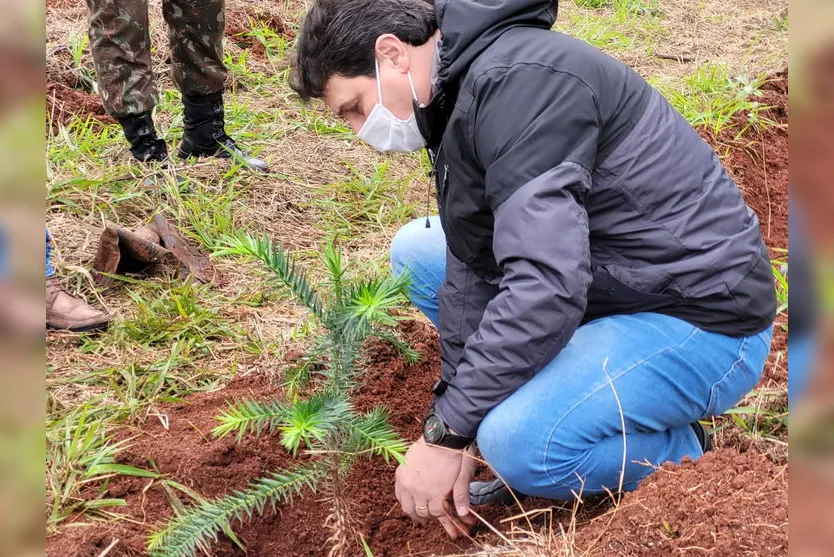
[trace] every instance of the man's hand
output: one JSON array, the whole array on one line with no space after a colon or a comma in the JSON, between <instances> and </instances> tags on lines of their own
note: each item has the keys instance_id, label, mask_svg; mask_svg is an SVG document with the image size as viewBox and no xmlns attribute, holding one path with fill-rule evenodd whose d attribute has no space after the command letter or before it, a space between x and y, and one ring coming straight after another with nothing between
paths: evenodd
<instances>
[{"instance_id":1,"label":"man's hand","mask_svg":"<svg viewBox=\"0 0 834 557\"><path fill-rule=\"evenodd\" d=\"M470 447L463 451L460 473L453 487L452 494L448 495L444 507L446 514L437 518L449 536L453 539L457 539L461 534L468 535L476 520L474 516L469 512L469 488L478 465L474 448ZM455 505L455 498L463 503ZM452 509L454 505L458 510Z\"/></svg>"},{"instance_id":2,"label":"man's hand","mask_svg":"<svg viewBox=\"0 0 834 557\"><path fill-rule=\"evenodd\" d=\"M431 517L438 518L450 536L455 537L460 533L455 523L469 524L472 516L467 516L469 512L469 486L477 464L474 458L474 451L470 448L463 452L426 444L421 437L405 454L406 464L397 468L395 492L404 512L415 520L422 521ZM450 497L455 509L449 508Z\"/></svg>"}]
</instances>

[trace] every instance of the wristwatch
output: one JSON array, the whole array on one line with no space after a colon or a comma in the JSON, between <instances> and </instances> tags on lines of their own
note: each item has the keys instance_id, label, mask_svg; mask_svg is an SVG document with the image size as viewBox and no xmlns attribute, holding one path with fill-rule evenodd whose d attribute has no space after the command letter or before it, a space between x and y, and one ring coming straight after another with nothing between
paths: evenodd
<instances>
[{"instance_id":1,"label":"wristwatch","mask_svg":"<svg viewBox=\"0 0 834 557\"><path fill-rule=\"evenodd\" d=\"M423 435L424 439L427 444L440 446L453 449L463 449L469 446L474 439L457 435L450 432L448 427L440 417L432 409L423 421Z\"/></svg>"}]
</instances>

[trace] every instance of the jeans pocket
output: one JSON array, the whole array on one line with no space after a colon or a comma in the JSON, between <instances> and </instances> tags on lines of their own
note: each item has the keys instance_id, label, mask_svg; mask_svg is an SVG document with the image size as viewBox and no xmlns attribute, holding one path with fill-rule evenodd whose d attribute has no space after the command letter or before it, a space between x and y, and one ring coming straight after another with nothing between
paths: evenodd
<instances>
[{"instance_id":1,"label":"jeans pocket","mask_svg":"<svg viewBox=\"0 0 834 557\"><path fill-rule=\"evenodd\" d=\"M736 404L755 387L762 375L768 350L764 349L764 345L757 336L742 339L737 359L728 372L717 382L711 387L709 403L703 418L721 415Z\"/></svg>"}]
</instances>

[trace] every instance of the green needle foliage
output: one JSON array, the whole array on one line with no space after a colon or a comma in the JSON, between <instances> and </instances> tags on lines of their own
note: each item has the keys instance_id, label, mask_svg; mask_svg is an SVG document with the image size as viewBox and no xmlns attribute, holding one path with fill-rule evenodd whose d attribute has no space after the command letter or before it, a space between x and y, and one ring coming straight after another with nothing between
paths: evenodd
<instances>
[{"instance_id":1,"label":"green needle foliage","mask_svg":"<svg viewBox=\"0 0 834 557\"><path fill-rule=\"evenodd\" d=\"M148 540L149 551L152 556L165 557L188 557L196 554L200 545L210 541L216 541L219 533L231 519L242 520L252 518L255 513L262 514L268 504L274 510L277 503L290 503L293 497L300 495L305 488L315 491L317 482L327 474L327 469L319 463L297 465L293 470L274 472L253 482L248 488L218 500L207 500L174 518L163 528L153 533Z\"/></svg>"},{"instance_id":2,"label":"green needle foliage","mask_svg":"<svg viewBox=\"0 0 834 557\"><path fill-rule=\"evenodd\" d=\"M215 255L240 255L253 257L262 261L264 265L276 275L276 280L284 283L296 297L300 301L310 310L314 317L319 319L323 318L322 302L307 275L303 270L297 269L294 261L287 252L279 247L274 246L271 239L265 235L259 239L245 234L227 240L228 247L217 250Z\"/></svg>"},{"instance_id":3,"label":"green needle foliage","mask_svg":"<svg viewBox=\"0 0 834 557\"><path fill-rule=\"evenodd\" d=\"M287 503L307 489L321 494L331 505L331 513L323 525L331 530L329 556L356 554L360 544L344 496L344 483L354 462L361 457L381 457L387 462L402 462L407 445L389 424L387 410L378 407L361 414L351 403L351 391L358 385L362 370L357 364L363 343L371 336L381 338L397 347L411 363L420 355L393 335L391 328L398 322L392 311L401 306L409 281L406 276L377 279L351 279L340 251L330 242L322 252L322 261L327 272L326 287L319 289L294 258L265 235L258 239L242 233L224 240L216 255L244 256L258 261L274 274L273 281L283 285L305 306L324 332L316 340L310 354L300 359L300 363L287 384L291 401L273 400L263 401L243 400L233 401L217 417L218 424L211 433L217 437L235 434L239 440L245 435L280 434L281 444L294 456L302 449L311 455L311 460L252 482L249 487L224 498L208 500L181 512L149 537L148 546L152 556L192 556L212 542L230 525L250 518L279 503Z\"/></svg>"}]
</instances>

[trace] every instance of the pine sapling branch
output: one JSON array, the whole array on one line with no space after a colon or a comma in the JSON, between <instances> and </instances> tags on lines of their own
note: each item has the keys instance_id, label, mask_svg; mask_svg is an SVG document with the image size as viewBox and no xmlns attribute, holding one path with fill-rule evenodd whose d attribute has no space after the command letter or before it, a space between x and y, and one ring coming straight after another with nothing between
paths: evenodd
<instances>
[{"instance_id":1,"label":"pine sapling branch","mask_svg":"<svg viewBox=\"0 0 834 557\"><path fill-rule=\"evenodd\" d=\"M376 407L360 417L351 425L351 438L346 444L348 449L358 453L366 453L372 456L382 456L387 464L392 459L401 464L405 463L404 455L408 447L393 428L388 421L388 413L383 407Z\"/></svg>"},{"instance_id":2,"label":"pine sapling branch","mask_svg":"<svg viewBox=\"0 0 834 557\"><path fill-rule=\"evenodd\" d=\"M402 355L406 360L408 364L412 365L418 363L421 357L421 353L409 344L397 338L394 334L384 331L375 330L372 334L378 338L394 346Z\"/></svg>"},{"instance_id":3,"label":"pine sapling branch","mask_svg":"<svg viewBox=\"0 0 834 557\"><path fill-rule=\"evenodd\" d=\"M152 533L148 540L148 546L151 557L193 557L201 546L217 540L220 531L233 520L241 521L251 519L255 513L262 514L268 504L274 511L277 503L289 503L294 496L299 496L305 488L315 491L317 483L328 474L328 468L320 462L300 465L292 470L277 471L255 481L247 488L220 499L207 500L189 509L169 521L165 527Z\"/></svg>"},{"instance_id":4,"label":"pine sapling branch","mask_svg":"<svg viewBox=\"0 0 834 557\"><path fill-rule=\"evenodd\" d=\"M223 437L233 432L237 433L238 441L249 431L260 437L263 430L274 431L283 423L285 423L292 410L289 406L278 401L257 402L259 401L237 401L232 403L215 418L220 423L211 431L215 437Z\"/></svg>"},{"instance_id":5,"label":"pine sapling branch","mask_svg":"<svg viewBox=\"0 0 834 557\"><path fill-rule=\"evenodd\" d=\"M242 255L251 257L259 260L283 282L302 303L320 320L324 320L324 313L322 300L309 279L306 272L298 268L297 263L281 246L276 246L266 233L259 240L245 233L236 236L228 237L221 242L227 246L216 251L215 255Z\"/></svg>"},{"instance_id":6,"label":"pine sapling branch","mask_svg":"<svg viewBox=\"0 0 834 557\"><path fill-rule=\"evenodd\" d=\"M324 262L329 272L336 307L342 305L345 292L344 281L346 273L346 269L342 261L342 253L340 249L336 248L334 241L330 241L325 245L322 256Z\"/></svg>"}]
</instances>

